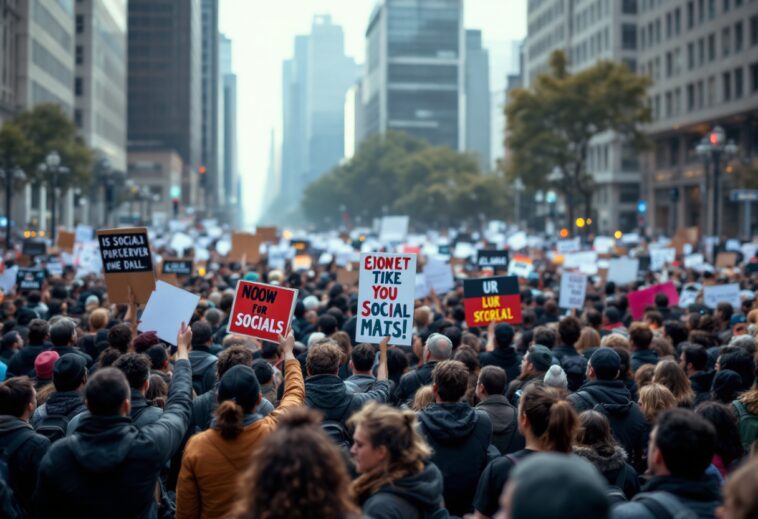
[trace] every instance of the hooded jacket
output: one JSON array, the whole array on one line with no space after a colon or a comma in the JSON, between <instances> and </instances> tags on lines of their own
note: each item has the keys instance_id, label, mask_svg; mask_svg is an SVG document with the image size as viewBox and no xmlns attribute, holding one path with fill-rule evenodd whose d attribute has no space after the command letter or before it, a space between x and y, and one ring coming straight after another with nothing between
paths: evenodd
<instances>
[{"instance_id":1,"label":"hooded jacket","mask_svg":"<svg viewBox=\"0 0 758 519\"><path fill-rule=\"evenodd\" d=\"M393 401L398 405L411 403L418 389L423 386L432 384L432 372L437 363L436 361L430 361L415 370L405 373L401 378L393 394Z\"/></svg>"},{"instance_id":2,"label":"hooded jacket","mask_svg":"<svg viewBox=\"0 0 758 519\"><path fill-rule=\"evenodd\" d=\"M432 461L440 470L443 476L444 486L443 494L448 511L453 515L463 516L473 510L472 502L480 476L489 461L488 451L491 441L492 425L488 415L475 411L467 403L451 403L433 404L418 415L420 423L420 431L433 449Z\"/></svg>"},{"instance_id":3,"label":"hooded jacket","mask_svg":"<svg viewBox=\"0 0 758 519\"><path fill-rule=\"evenodd\" d=\"M10 446L12 442L17 440L21 442L7 460L10 481L16 498L22 508L27 512L31 509L32 497L37 479L40 462L50 446L50 441L45 437L34 432L30 424L16 417L8 415L0 415L0 449L4 449ZM21 439L21 435L27 436L25 440Z\"/></svg>"},{"instance_id":4,"label":"hooded jacket","mask_svg":"<svg viewBox=\"0 0 758 519\"><path fill-rule=\"evenodd\" d=\"M350 393L341 378L335 375L323 374L308 377L305 381L305 388L306 392L305 403L308 407L321 411L324 415L324 420L331 420L338 421L344 424L350 416L361 408L367 402L373 400L383 404L388 401L390 393L390 382L386 380L377 381L374 390L364 393Z\"/></svg>"},{"instance_id":5,"label":"hooded jacket","mask_svg":"<svg viewBox=\"0 0 758 519\"><path fill-rule=\"evenodd\" d=\"M596 380L585 383L576 393L568 395L568 399L579 413L586 410L595 409L605 414L608 418L613 435L629 456L629 461L636 470L645 470L644 454L649 434L649 426L637 403L631 400L631 396L623 381L617 380Z\"/></svg>"},{"instance_id":6,"label":"hooded jacket","mask_svg":"<svg viewBox=\"0 0 758 519\"><path fill-rule=\"evenodd\" d=\"M698 519L713 519L715 515L715 509L722 504L722 499L718 480L710 476L705 476L698 480L690 480L669 476L658 476L652 478L642 489L642 493L637 495L637 499L644 498L645 494L655 492L666 492L676 497L683 507L695 513ZM656 519L655 515L642 503L636 500L628 503L623 503L614 508L612 516L613 519Z\"/></svg>"},{"instance_id":7,"label":"hooded jacket","mask_svg":"<svg viewBox=\"0 0 758 519\"><path fill-rule=\"evenodd\" d=\"M610 485L619 487L624 493L627 499L630 500L640 491L640 484L638 474L631 465L626 462L626 453L620 446L616 445L611 449L605 449L592 446L576 446L572 449L574 453L588 460L603 476Z\"/></svg>"},{"instance_id":8,"label":"hooded jacket","mask_svg":"<svg viewBox=\"0 0 758 519\"><path fill-rule=\"evenodd\" d=\"M361 374L353 374L344 381L345 385L354 393L362 393L370 391L374 388L377 379L373 375Z\"/></svg>"},{"instance_id":9,"label":"hooded jacket","mask_svg":"<svg viewBox=\"0 0 758 519\"><path fill-rule=\"evenodd\" d=\"M689 377L692 389L695 394L695 405L710 399L712 382L715 375L715 371L698 371Z\"/></svg>"},{"instance_id":10,"label":"hooded jacket","mask_svg":"<svg viewBox=\"0 0 758 519\"><path fill-rule=\"evenodd\" d=\"M268 435L274 431L280 417L289 410L302 405L305 397L305 389L301 370L298 360L290 360L285 363L285 392L280 404L269 416L251 415L251 423L245 427L240 435L233 439L224 439L216 429L211 428L190 438L185 448L177 489L177 505L176 518L222 518L228 516L235 501L239 476L249 468L251 454L255 449Z\"/></svg>"},{"instance_id":11,"label":"hooded jacket","mask_svg":"<svg viewBox=\"0 0 758 519\"><path fill-rule=\"evenodd\" d=\"M36 409L33 414L30 421L31 425L36 428L42 419L50 415L61 415L66 417L70 421L78 414L86 411L83 394L77 391L56 392L50 395L46 403Z\"/></svg>"},{"instance_id":12,"label":"hooded jacket","mask_svg":"<svg viewBox=\"0 0 758 519\"><path fill-rule=\"evenodd\" d=\"M501 367L506 373L508 382L514 380L519 376L521 359L513 347L508 346L504 348L496 348L490 352L483 352L479 354L480 367L484 367L490 365Z\"/></svg>"},{"instance_id":13,"label":"hooded jacket","mask_svg":"<svg viewBox=\"0 0 758 519\"><path fill-rule=\"evenodd\" d=\"M23 347L14 354L8 365L8 378L11 376L22 376L26 375L33 378L35 377L35 373L34 364L37 356L42 352L51 348L51 344L30 345L32 344Z\"/></svg>"},{"instance_id":14,"label":"hooded jacket","mask_svg":"<svg viewBox=\"0 0 758 519\"><path fill-rule=\"evenodd\" d=\"M442 475L437 467L432 463L428 463L420 473L397 480L381 488L362 504L363 513L372 519L423 519L443 507L442 497L443 483Z\"/></svg>"},{"instance_id":15,"label":"hooded jacket","mask_svg":"<svg viewBox=\"0 0 758 519\"><path fill-rule=\"evenodd\" d=\"M525 444L525 440L518 430L518 412L516 408L508 402L507 398L503 395L490 395L474 407L477 411L486 413L492 424L492 434L491 443L498 449L501 454L507 454L522 449Z\"/></svg>"},{"instance_id":16,"label":"hooded jacket","mask_svg":"<svg viewBox=\"0 0 758 519\"><path fill-rule=\"evenodd\" d=\"M659 359L657 354L654 350L648 349L643 349L631 352L631 366L632 372L636 373L639 367L645 364L657 364Z\"/></svg>"},{"instance_id":17,"label":"hooded jacket","mask_svg":"<svg viewBox=\"0 0 758 519\"><path fill-rule=\"evenodd\" d=\"M34 503L37 517L76 518L155 518L157 510L154 495L158 473L179 447L189 424L191 409L191 370L189 361L177 360L165 410L160 419L140 430L135 427L129 416L85 416L75 433L55 443L41 463Z\"/></svg>"},{"instance_id":18,"label":"hooded jacket","mask_svg":"<svg viewBox=\"0 0 758 519\"><path fill-rule=\"evenodd\" d=\"M203 394L213 388L216 382L216 369L217 357L211 353L209 347L198 346L194 346L188 356L192 367L193 379L196 378L200 381L197 393L199 395Z\"/></svg>"}]
</instances>

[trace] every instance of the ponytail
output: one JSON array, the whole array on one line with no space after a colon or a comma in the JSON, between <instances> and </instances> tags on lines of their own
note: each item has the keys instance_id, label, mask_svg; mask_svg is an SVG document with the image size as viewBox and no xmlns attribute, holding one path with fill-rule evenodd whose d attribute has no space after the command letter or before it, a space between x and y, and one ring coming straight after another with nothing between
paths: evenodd
<instances>
[{"instance_id":1,"label":"ponytail","mask_svg":"<svg viewBox=\"0 0 758 519\"><path fill-rule=\"evenodd\" d=\"M525 414L534 434L542 444L544 449L549 451L567 453L571 451L578 423L578 417L572 405L555 389L535 382L527 386L521 397L521 412Z\"/></svg>"},{"instance_id":2,"label":"ponytail","mask_svg":"<svg viewBox=\"0 0 758 519\"><path fill-rule=\"evenodd\" d=\"M553 452L570 453L572 450L572 443L577 425L577 415L571 404L565 400L558 400L550 407L550 414L547 427L544 438L545 449Z\"/></svg>"},{"instance_id":3,"label":"ponytail","mask_svg":"<svg viewBox=\"0 0 758 519\"><path fill-rule=\"evenodd\" d=\"M232 400L227 400L219 404L215 413L216 417L216 421L213 428L218 431L224 439L229 440L235 439L240 435L244 428L243 423L244 413L242 407Z\"/></svg>"}]
</instances>

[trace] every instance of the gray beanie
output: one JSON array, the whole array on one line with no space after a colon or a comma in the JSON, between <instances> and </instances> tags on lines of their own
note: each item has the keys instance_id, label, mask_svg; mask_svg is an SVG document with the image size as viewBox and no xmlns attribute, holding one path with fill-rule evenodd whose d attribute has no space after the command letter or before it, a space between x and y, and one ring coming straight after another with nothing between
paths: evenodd
<instances>
[{"instance_id":1,"label":"gray beanie","mask_svg":"<svg viewBox=\"0 0 758 519\"><path fill-rule=\"evenodd\" d=\"M545 374L543 381L545 385L562 389L566 390L568 387L568 382L566 374L562 368L558 365L552 365Z\"/></svg>"}]
</instances>

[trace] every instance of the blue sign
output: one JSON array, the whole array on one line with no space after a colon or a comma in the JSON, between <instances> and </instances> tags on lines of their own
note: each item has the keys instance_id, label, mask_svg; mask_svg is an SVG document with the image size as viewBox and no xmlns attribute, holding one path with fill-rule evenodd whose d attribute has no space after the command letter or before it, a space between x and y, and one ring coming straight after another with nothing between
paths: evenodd
<instances>
[{"instance_id":1,"label":"blue sign","mask_svg":"<svg viewBox=\"0 0 758 519\"><path fill-rule=\"evenodd\" d=\"M730 201L738 201L749 202L758 201L758 190L739 189L737 190L732 190L730 193Z\"/></svg>"}]
</instances>

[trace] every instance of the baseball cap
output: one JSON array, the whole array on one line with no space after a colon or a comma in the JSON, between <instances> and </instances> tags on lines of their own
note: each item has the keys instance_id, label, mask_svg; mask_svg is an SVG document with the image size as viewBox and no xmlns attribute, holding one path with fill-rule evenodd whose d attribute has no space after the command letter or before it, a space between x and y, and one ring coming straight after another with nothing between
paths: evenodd
<instances>
[{"instance_id":1,"label":"baseball cap","mask_svg":"<svg viewBox=\"0 0 758 519\"><path fill-rule=\"evenodd\" d=\"M621 366L621 359L617 352L610 348L605 347L601 347L592 354L589 362L592 367L593 368L598 379L603 380L612 380L617 377Z\"/></svg>"}]
</instances>

